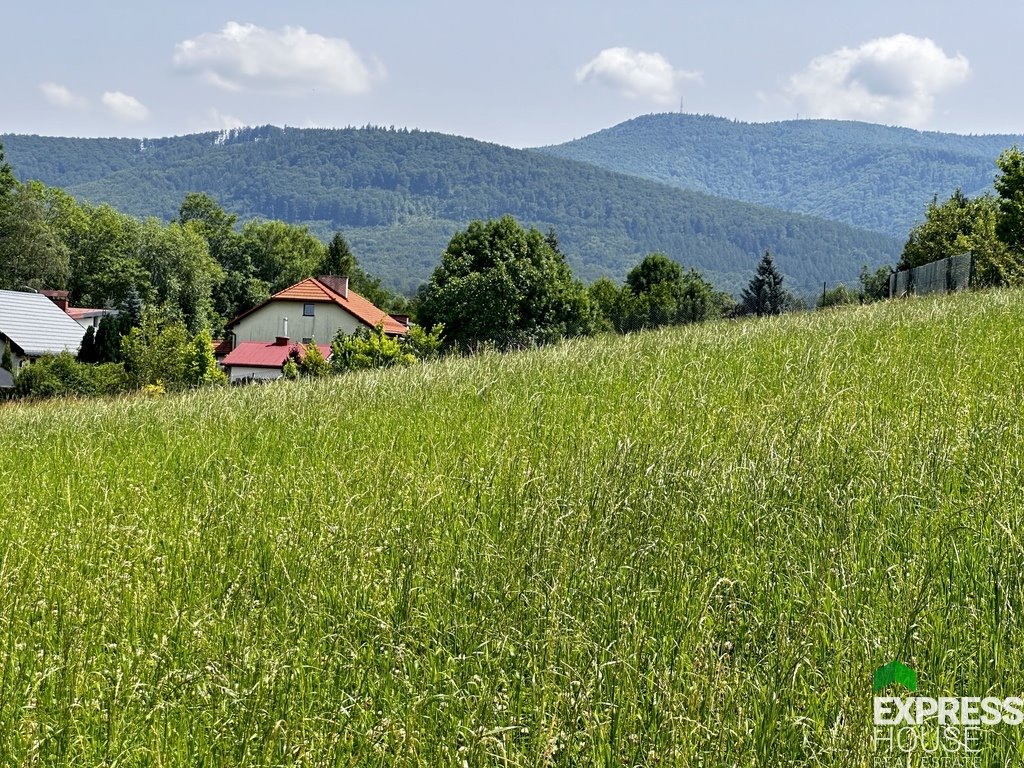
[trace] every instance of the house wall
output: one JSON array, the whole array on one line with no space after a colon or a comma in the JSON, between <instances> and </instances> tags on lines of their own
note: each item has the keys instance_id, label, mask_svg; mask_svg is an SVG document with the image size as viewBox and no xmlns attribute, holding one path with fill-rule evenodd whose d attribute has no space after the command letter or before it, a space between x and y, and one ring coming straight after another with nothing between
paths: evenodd
<instances>
[{"instance_id":1,"label":"house wall","mask_svg":"<svg viewBox=\"0 0 1024 768\"><path fill-rule=\"evenodd\" d=\"M28 364L30 360L19 353L18 349L4 334L0 333L0 355L2 355L4 350L5 345L10 344L11 350L13 369L15 375L21 367Z\"/></svg>"},{"instance_id":2,"label":"house wall","mask_svg":"<svg viewBox=\"0 0 1024 768\"><path fill-rule=\"evenodd\" d=\"M20 355L12 349L12 353L13 373L16 374L23 366L27 365L31 362L29 358L24 357ZM13 384L13 377L4 377L4 381L0 383L0 387L6 387ZM4 342L0 336L0 354L2 354ZM11 384L5 383L10 378Z\"/></svg>"},{"instance_id":3,"label":"house wall","mask_svg":"<svg viewBox=\"0 0 1024 768\"><path fill-rule=\"evenodd\" d=\"M229 370L229 379L231 383L246 379L271 380L281 378L283 374L281 369L267 368L261 368L238 366L232 366Z\"/></svg>"},{"instance_id":4,"label":"house wall","mask_svg":"<svg viewBox=\"0 0 1024 768\"><path fill-rule=\"evenodd\" d=\"M235 335L235 345L249 341L270 342L283 334L283 319L288 318L288 335L291 340L300 342L307 338L315 338L318 343L331 343L339 329L351 334L364 325L353 316L333 303L315 303L314 317L303 317L304 302L273 301L239 321L231 330Z\"/></svg>"},{"instance_id":5,"label":"house wall","mask_svg":"<svg viewBox=\"0 0 1024 768\"><path fill-rule=\"evenodd\" d=\"M95 316L93 317L84 317L76 320L81 327L86 330L91 327L97 330L103 316Z\"/></svg>"}]
</instances>

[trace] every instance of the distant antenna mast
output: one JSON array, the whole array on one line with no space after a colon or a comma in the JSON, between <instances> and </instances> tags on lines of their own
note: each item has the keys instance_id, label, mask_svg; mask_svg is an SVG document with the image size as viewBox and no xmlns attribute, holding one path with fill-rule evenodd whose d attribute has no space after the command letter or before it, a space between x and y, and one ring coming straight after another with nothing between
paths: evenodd
<instances>
[{"instance_id":1,"label":"distant antenna mast","mask_svg":"<svg viewBox=\"0 0 1024 768\"><path fill-rule=\"evenodd\" d=\"M681 97L680 100L680 105L679 110L680 114L684 114L684 108L683 97Z\"/></svg>"}]
</instances>

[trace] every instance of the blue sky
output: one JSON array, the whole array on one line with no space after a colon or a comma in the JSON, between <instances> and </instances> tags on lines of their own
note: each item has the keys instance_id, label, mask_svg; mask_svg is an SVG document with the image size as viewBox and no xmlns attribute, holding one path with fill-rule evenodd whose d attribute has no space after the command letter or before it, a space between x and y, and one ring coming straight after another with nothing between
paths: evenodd
<instances>
[{"instance_id":1,"label":"blue sky","mask_svg":"<svg viewBox=\"0 0 1024 768\"><path fill-rule=\"evenodd\" d=\"M396 125L442 131L518 146L555 143L581 136L643 113L679 110L753 121L816 117L845 118L963 133L1024 133L1024 101L1013 96L1021 68L1017 40L1024 25L1024 1L975 4L895 0L837 4L796 0L728 0L684 2L494 2L383 0L374 3L181 1L153 6L137 2L62 2L8 5L0 14L5 40L0 55L0 133L151 137L265 123L296 126Z\"/></svg>"}]
</instances>

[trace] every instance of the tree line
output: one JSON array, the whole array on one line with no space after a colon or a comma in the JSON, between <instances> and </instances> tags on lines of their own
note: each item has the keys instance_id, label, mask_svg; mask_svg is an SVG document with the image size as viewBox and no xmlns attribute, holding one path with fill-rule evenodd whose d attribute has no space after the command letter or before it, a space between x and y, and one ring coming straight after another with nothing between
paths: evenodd
<instances>
[{"instance_id":1,"label":"tree line","mask_svg":"<svg viewBox=\"0 0 1024 768\"><path fill-rule=\"evenodd\" d=\"M507 213L544 231L554 226L576 274L587 282L607 274L621 278L644 255L658 249L699 270L721 288L739 293L752 256L770 248L794 286L805 292L848 273L849 261L874 263L897 260L901 243L891 236L855 230L842 224L679 189L530 150L517 150L458 137L416 131L284 129L265 127L239 130L217 144L214 133L147 141L142 152L137 141L9 136L9 149L20 178L41 179L81 197L111 203L120 210L140 216L175 217L186 191L204 191L238 214L307 224L312 233L325 240L340 229L353 244L361 244L360 259L387 285L412 295L433 270L433 258L444 250L453 232L473 220L494 218Z\"/></svg>"},{"instance_id":2,"label":"tree line","mask_svg":"<svg viewBox=\"0 0 1024 768\"><path fill-rule=\"evenodd\" d=\"M303 226L256 219L242 223L207 194L186 194L173 221L138 220L107 205L82 204L61 189L16 180L0 148L0 289L60 288L69 290L74 304L119 308L119 313L104 318L97 332L87 331L77 362L63 356L37 364L19 378L18 391L25 394L98 394L150 387L201 386L225 381L213 357L211 340L229 320L287 286L315 274L349 275L353 289L387 311L412 314L419 325L405 340L390 339L379 329L333 339L331 361L324 361L315 343L305 347L286 364L284 373L293 378L407 364L446 351L525 348L606 331L623 333L739 315L772 315L804 307L802 301L787 288L770 252L766 252L737 300L716 288L696 269L687 270L664 253L653 252L634 265L621 285L605 276L586 286L574 276L556 233L522 225L511 216L473 222L451 238L429 280L412 299L393 294L361 268L340 232L325 245ZM971 199L958 192L941 205L934 201L904 247L901 266L913 266L967 250L976 254L978 285L1018 283L1024 271L1024 157L1016 147L1001 154L995 195ZM863 268L859 295L841 285L823 293L819 307L884 298L890 268Z\"/></svg>"}]
</instances>

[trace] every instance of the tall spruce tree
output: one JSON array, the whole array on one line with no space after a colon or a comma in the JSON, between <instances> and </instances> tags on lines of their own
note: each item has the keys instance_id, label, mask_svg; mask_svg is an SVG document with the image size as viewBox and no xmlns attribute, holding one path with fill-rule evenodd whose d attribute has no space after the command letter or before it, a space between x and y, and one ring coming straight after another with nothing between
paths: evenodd
<instances>
[{"instance_id":1,"label":"tall spruce tree","mask_svg":"<svg viewBox=\"0 0 1024 768\"><path fill-rule=\"evenodd\" d=\"M333 237L328 246L324 261L319 265L318 274L323 275L343 276L354 277L357 266L357 261L342 233L338 232Z\"/></svg>"},{"instance_id":2,"label":"tall spruce tree","mask_svg":"<svg viewBox=\"0 0 1024 768\"><path fill-rule=\"evenodd\" d=\"M741 294L741 306L746 313L762 316L780 314L785 310L787 302L787 294L783 286L783 277L776 267L770 253L767 250L756 268L755 274L748 286Z\"/></svg>"}]
</instances>

